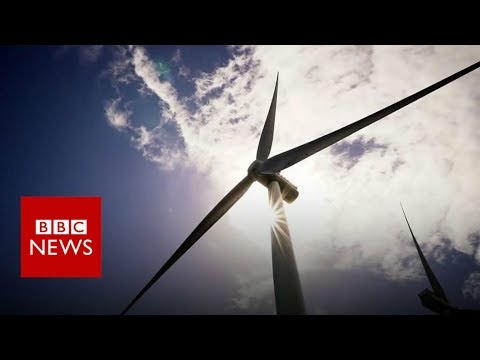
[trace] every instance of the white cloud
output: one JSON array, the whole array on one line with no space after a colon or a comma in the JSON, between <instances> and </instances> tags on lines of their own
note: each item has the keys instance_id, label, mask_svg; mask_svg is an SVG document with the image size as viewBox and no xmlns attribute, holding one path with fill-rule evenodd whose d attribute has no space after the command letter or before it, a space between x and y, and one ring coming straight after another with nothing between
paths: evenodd
<instances>
[{"instance_id":1,"label":"white cloud","mask_svg":"<svg viewBox=\"0 0 480 360\"><path fill-rule=\"evenodd\" d=\"M163 113L165 120L173 120L175 116L178 120L188 118L189 114L187 113L183 104L178 98L176 89L167 81L161 81L153 63L148 57L143 48L139 47L135 47L132 51L132 56L131 63L133 64L135 75L138 76L151 91L156 94L165 106Z\"/></svg>"},{"instance_id":2,"label":"white cloud","mask_svg":"<svg viewBox=\"0 0 480 360\"><path fill-rule=\"evenodd\" d=\"M227 64L195 79L195 93L189 98L180 96L172 84L159 78L152 61L143 47L132 47L125 51L125 61L132 65L130 78L136 78L159 99L162 116L156 129L132 128L137 146L147 158L168 169L187 165L210 177L213 188L204 190L205 202L212 206L240 179L255 156L259 136L270 104L276 73L280 72L276 125L272 155L304 143L353 122L478 61L480 57L480 46L247 46L230 48L232 55ZM479 229L480 191L478 185L480 149L480 128L478 124L480 97L480 69L476 71L348 138L350 142L363 136L365 142L375 138L375 143L386 146L365 153L350 169L338 165L340 158L327 149L281 173L299 187L300 195L297 201L286 208L300 271L323 268L322 261L335 256L334 267L345 269L366 265L392 278L413 278L421 271L407 260L416 255L398 203L402 201L416 236L428 253L445 237L451 239L453 249L473 255L475 251L468 237ZM266 189L256 184L226 216L238 231L248 231L244 245L267 249L265 222L269 216ZM167 123L176 124L184 147L166 136L163 127ZM186 106L192 99L196 106Z\"/></svg>"},{"instance_id":3,"label":"white cloud","mask_svg":"<svg viewBox=\"0 0 480 360\"><path fill-rule=\"evenodd\" d=\"M137 79L134 73L133 73L131 57L128 48L118 46L115 50L113 60L108 69L105 70L102 75L111 77L113 86L116 88L117 92L120 92L119 86L127 85ZM146 85L140 84L141 88Z\"/></svg>"},{"instance_id":4,"label":"white cloud","mask_svg":"<svg viewBox=\"0 0 480 360\"><path fill-rule=\"evenodd\" d=\"M122 130L129 127L128 120L131 115L131 111L126 110L118 110L118 106L121 100L120 98L119 98L112 101L108 102L105 108L105 113L109 124L118 130Z\"/></svg>"},{"instance_id":5,"label":"white cloud","mask_svg":"<svg viewBox=\"0 0 480 360\"><path fill-rule=\"evenodd\" d=\"M470 274L468 278L465 282L462 289L462 292L465 297L471 297L471 298L479 300L480 298L480 272L474 272Z\"/></svg>"}]
</instances>

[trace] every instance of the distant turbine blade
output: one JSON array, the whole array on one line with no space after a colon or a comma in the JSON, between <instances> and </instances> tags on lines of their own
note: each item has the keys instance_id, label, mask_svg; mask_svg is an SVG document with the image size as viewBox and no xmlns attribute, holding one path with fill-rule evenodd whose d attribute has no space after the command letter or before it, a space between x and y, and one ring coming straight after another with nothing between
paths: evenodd
<instances>
[{"instance_id":1,"label":"distant turbine blade","mask_svg":"<svg viewBox=\"0 0 480 360\"><path fill-rule=\"evenodd\" d=\"M411 234L414 243L420 258L426 274L434 292L436 296L442 299L448 304L448 300L444 291L440 284L429 265L420 247L417 242L409 223L404 210L402 204L400 203L403 213Z\"/></svg>"},{"instance_id":2,"label":"distant turbine blade","mask_svg":"<svg viewBox=\"0 0 480 360\"><path fill-rule=\"evenodd\" d=\"M277 72L277 77L274 92L269 110L264 126L259 142L257 153L257 160L266 160L270 153L272 145L274 132L275 119L277 98L278 84L278 79L279 75Z\"/></svg>"},{"instance_id":3,"label":"distant turbine blade","mask_svg":"<svg viewBox=\"0 0 480 360\"><path fill-rule=\"evenodd\" d=\"M333 132L302 145L277 155L265 161L260 167L260 171L265 173L278 172L291 166L347 137L352 134L400 109L425 96L457 79L480 67L480 61L430 86L395 103L364 118Z\"/></svg>"},{"instance_id":4,"label":"distant turbine blade","mask_svg":"<svg viewBox=\"0 0 480 360\"><path fill-rule=\"evenodd\" d=\"M199 240L201 236L207 232L246 192L252 184L253 180L250 176L247 176L230 191L211 211L200 223L193 231L176 251L130 303L122 313L122 315L126 313L141 297L166 271Z\"/></svg>"}]
</instances>

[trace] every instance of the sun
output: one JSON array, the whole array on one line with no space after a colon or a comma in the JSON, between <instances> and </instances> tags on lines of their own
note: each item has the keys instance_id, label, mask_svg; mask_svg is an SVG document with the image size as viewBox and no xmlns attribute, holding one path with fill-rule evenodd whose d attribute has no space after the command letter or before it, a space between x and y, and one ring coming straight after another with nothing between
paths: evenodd
<instances>
[{"instance_id":1,"label":"sun","mask_svg":"<svg viewBox=\"0 0 480 360\"><path fill-rule=\"evenodd\" d=\"M275 187L269 188L269 201L271 209L271 216L270 227L272 232L274 236L272 240L275 239L277 242L282 253L284 252L281 239L290 239L290 237L285 211L283 205L283 198L280 194L278 185Z\"/></svg>"}]
</instances>

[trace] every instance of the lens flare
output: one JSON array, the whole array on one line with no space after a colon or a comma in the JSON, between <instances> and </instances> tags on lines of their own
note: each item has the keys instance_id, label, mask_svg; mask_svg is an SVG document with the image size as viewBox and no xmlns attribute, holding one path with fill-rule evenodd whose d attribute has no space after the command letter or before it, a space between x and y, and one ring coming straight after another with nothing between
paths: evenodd
<instances>
[{"instance_id":1,"label":"lens flare","mask_svg":"<svg viewBox=\"0 0 480 360\"><path fill-rule=\"evenodd\" d=\"M290 236L287 223L286 216L283 204L283 200L278 183L269 185L269 201L271 208L271 222L270 224L271 230L275 236L273 237L277 242L282 253L284 252L281 239L290 239Z\"/></svg>"},{"instance_id":2,"label":"lens flare","mask_svg":"<svg viewBox=\"0 0 480 360\"><path fill-rule=\"evenodd\" d=\"M156 71L159 75L160 79L164 79L168 81L173 84L175 83L173 73L171 69L167 63L160 60L158 60L155 64Z\"/></svg>"}]
</instances>

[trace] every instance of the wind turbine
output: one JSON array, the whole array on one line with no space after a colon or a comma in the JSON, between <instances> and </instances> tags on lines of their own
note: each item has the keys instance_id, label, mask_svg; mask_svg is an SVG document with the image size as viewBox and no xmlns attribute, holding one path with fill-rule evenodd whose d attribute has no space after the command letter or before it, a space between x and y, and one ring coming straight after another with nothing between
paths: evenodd
<instances>
[{"instance_id":1,"label":"wind turbine","mask_svg":"<svg viewBox=\"0 0 480 360\"><path fill-rule=\"evenodd\" d=\"M480 310L466 309L462 309L455 307L450 304L444 291L433 271L429 265L414 235L402 205L400 202L402 210L414 243L428 279L433 291L427 288L418 294L419 297L423 306L432 311L440 315L449 317L468 316L480 316Z\"/></svg>"},{"instance_id":2,"label":"wind turbine","mask_svg":"<svg viewBox=\"0 0 480 360\"><path fill-rule=\"evenodd\" d=\"M256 158L249 167L245 178L240 181L207 215L180 246L130 303L122 313L126 313L159 278L207 232L247 191L253 182L257 181L268 188L270 203L278 219L271 229L272 251L272 262L275 298L277 314L305 314L305 309L302 291L287 222L284 211L283 202L292 203L298 196L298 189L281 175L281 171L328 147L371 124L406 106L455 80L480 67L480 61L470 66L438 82L391 105L340 129L302 145L269 158L273 139L278 88L278 74L272 99L266 120L260 138Z\"/></svg>"}]
</instances>

